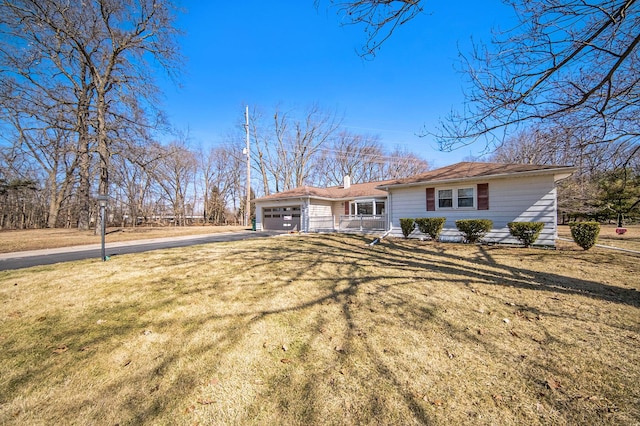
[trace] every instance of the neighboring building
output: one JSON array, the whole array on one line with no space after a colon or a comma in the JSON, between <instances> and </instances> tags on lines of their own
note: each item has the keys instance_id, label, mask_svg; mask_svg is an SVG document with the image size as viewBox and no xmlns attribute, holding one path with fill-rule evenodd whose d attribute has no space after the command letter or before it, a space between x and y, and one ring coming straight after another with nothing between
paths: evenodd
<instances>
[{"instance_id":1,"label":"neighboring building","mask_svg":"<svg viewBox=\"0 0 640 426\"><path fill-rule=\"evenodd\" d=\"M402 237L399 218L446 217L445 227L441 235L442 240L459 241L461 237L455 226L455 220L487 218L493 220L493 229L484 239L491 242L518 243L510 236L507 224L512 221L538 221L546 224L536 244L554 246L557 233L557 215L556 182L570 176L576 169L572 167L490 163L462 162L404 179L350 185L348 176L343 186L327 188L303 187L256 199L256 229L274 229L309 232L328 231L389 231L392 236ZM416 230L411 236L418 237L423 236Z\"/></svg>"}]
</instances>

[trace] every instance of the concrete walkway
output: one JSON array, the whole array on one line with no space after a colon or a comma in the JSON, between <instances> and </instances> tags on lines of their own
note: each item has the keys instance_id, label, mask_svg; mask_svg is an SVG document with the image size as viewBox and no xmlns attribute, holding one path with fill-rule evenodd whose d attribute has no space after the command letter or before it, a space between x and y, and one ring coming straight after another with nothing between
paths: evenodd
<instances>
[{"instance_id":1,"label":"concrete walkway","mask_svg":"<svg viewBox=\"0 0 640 426\"><path fill-rule=\"evenodd\" d=\"M596 244L595 247L614 250L626 252L640 255L640 251L633 250L622 248L617 247L598 244ZM559 237L557 239L562 241L571 242L575 242L571 239L563 238Z\"/></svg>"}]
</instances>

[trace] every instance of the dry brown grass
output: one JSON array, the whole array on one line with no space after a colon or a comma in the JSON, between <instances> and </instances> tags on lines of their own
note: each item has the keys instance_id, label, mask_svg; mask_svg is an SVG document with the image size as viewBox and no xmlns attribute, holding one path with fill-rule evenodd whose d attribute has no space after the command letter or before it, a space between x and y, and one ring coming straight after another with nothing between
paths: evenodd
<instances>
[{"instance_id":1,"label":"dry brown grass","mask_svg":"<svg viewBox=\"0 0 640 426\"><path fill-rule=\"evenodd\" d=\"M615 233L616 227L615 225L602 225L598 239L598 244L614 247L638 251L640 251L640 225L633 225L625 226L628 230L625 234L619 235ZM569 226L558 226L558 236L569 239L572 239Z\"/></svg>"},{"instance_id":2,"label":"dry brown grass","mask_svg":"<svg viewBox=\"0 0 640 426\"><path fill-rule=\"evenodd\" d=\"M75 229L37 229L33 230L0 230L0 253L5 253L92 244L99 244L101 240L101 235L95 235L93 231L79 231ZM120 242L188 235L196 235L243 230L246 227L236 226L191 226L187 227L149 227L127 228L113 228L107 229L106 242Z\"/></svg>"},{"instance_id":3,"label":"dry brown grass","mask_svg":"<svg viewBox=\"0 0 640 426\"><path fill-rule=\"evenodd\" d=\"M559 251L389 240L370 248L364 238L341 235L290 236L177 249L115 257L108 262L87 261L0 273L0 344L0 424L401 424L637 424L640 420L640 264L638 256L595 248L586 252L573 246Z\"/></svg>"}]
</instances>

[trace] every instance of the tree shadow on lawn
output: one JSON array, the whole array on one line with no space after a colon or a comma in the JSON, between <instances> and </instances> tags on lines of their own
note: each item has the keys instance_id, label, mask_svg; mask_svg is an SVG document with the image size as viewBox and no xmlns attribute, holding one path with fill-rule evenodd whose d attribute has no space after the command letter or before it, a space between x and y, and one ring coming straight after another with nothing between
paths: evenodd
<instances>
[{"instance_id":1,"label":"tree shadow on lawn","mask_svg":"<svg viewBox=\"0 0 640 426\"><path fill-rule=\"evenodd\" d=\"M407 344L403 337L391 338L383 348L376 341L376 328L405 329L424 338L423 344L435 350L429 356L446 359L450 354L446 344L430 341L425 326L438 324L447 331L449 344L483 346L486 352L504 358L513 357L513 353L447 320L437 307L419 294L412 294L417 280L426 282L419 290L430 295L437 293L439 279L468 288L470 284L502 286L586 296L596 299L638 307L638 292L553 274L544 275L522 268L501 266L486 248L480 247L475 258L466 259L436 245L418 246L399 241L369 248L366 239L341 236L325 236L301 240L302 249L294 247L295 252L273 245L235 250L228 257L247 261L247 267L242 273L241 292L253 295L252 302L235 301L236 286L207 277L188 278L181 273L170 280L152 282L148 285L162 294L139 308L144 316L123 320L117 333L123 341L143 342L145 328L162 335L164 328L179 329L180 333L159 346L151 347L149 357L113 367L123 370L107 383L96 385L102 395L116 395L132 383L140 383L141 388L115 400L121 406L111 407L107 418L102 410L91 411L93 420L148 422L161 419L189 417L193 411L216 410L220 406L206 398L198 402L195 398L208 392L207 378L220 374L217 366L233 353L242 351L253 333L268 321L294 321L288 328L304 348L292 364L267 372L267 386L256 386L256 399L245 402L248 415L237 419L251 424L252 415L263 411L264 398L269 398L285 419L322 423L324 406L319 388L328 387L339 392L346 379L356 383L362 394L353 408L341 407L350 423L373 422L401 400L405 408L396 408L396 413L407 415L407 422L430 424L434 417L429 410L434 400L423 393L429 383L436 385L447 379L442 371L424 374L419 384L407 384L402 365L409 363L399 344ZM103 334L68 345L74 349L64 354L70 372L91 362L92 354L78 353L76 346L85 345L113 353L122 349L121 342L112 340L114 334ZM158 316L167 308L195 303L206 304L207 298L219 298L230 308L226 311L208 311L167 320ZM99 402L80 394L76 399L66 397L65 412L80 415ZM304 371L318 346L334 345L337 340L342 348L329 353L319 369ZM126 303L103 307L91 318L118 318L132 311ZM47 372L44 364L41 370L29 372L29 377L18 378L12 387L17 392L31 380L47 382ZM184 357L198 360L210 366L205 378L195 368L181 369ZM268 284L259 274L278 263L283 274ZM544 390L545 383L531 371L523 373L534 392ZM69 343L83 334L81 324L55 339ZM200 343L184 345L203 329L211 331L212 338ZM277 387L297 372L300 380L290 383L298 393ZM290 302L276 308L269 305L273 297L284 297L291 295ZM205 255L188 266L195 271L211 262ZM278 357L265 351L260 362L279 363ZM323 328L333 326L336 337L329 343ZM450 368L463 367L461 358L452 358ZM308 323L296 324L296 318L314 317ZM356 349L365 358L353 361L352 354ZM176 388L186 397L175 401ZM534 368L550 370L548 365L537 364ZM364 370L354 369L354 362L363 364ZM555 339L547 332L546 344ZM307 295L299 284L309 286ZM345 380L343 369L349 374Z\"/></svg>"},{"instance_id":2,"label":"tree shadow on lawn","mask_svg":"<svg viewBox=\"0 0 640 426\"><path fill-rule=\"evenodd\" d=\"M425 268L430 269L434 268L444 273L450 273L452 277L459 276L466 276L488 284L513 287L530 290L536 290L556 292L560 294L579 295L610 302L624 304L640 308L640 293L637 289L614 286L595 281L578 279L553 273L503 265L492 257L492 248L485 246L476 246L479 252L471 258L465 258L458 255L448 253L441 247L418 246L399 243L390 243L391 247L402 250L402 257L396 256L395 261L405 261L408 267L418 270ZM384 259L380 264L392 266L398 264ZM518 251L523 249L512 249L513 257L522 256ZM547 251L545 255L550 256L558 255L553 251ZM487 268L476 268L474 264L489 267ZM634 256L620 254L618 256ZM503 247L497 250L505 250Z\"/></svg>"},{"instance_id":3,"label":"tree shadow on lawn","mask_svg":"<svg viewBox=\"0 0 640 426\"><path fill-rule=\"evenodd\" d=\"M523 268L501 266L484 247L480 247L476 257L469 259L451 254L439 247L418 247L399 244L373 248L366 246L364 239L354 238L359 244L353 245L354 237L327 236L306 241L311 247L301 250L297 247L286 257L288 262L303 264L306 255L315 254L316 258L287 279L292 285L301 279L313 287L314 279L320 282L327 277L308 278L307 273L322 263L333 263L335 280L348 283L347 287L337 285L329 292L318 298L309 298L303 303L276 309L261 310L254 318L260 319L293 311L305 311L317 305L332 302L340 305L344 314L344 320L348 327L343 337L347 353L350 345L358 342L368 346L369 360L382 379L395 390L395 396L403 399L418 422L428 422L429 416L425 410L424 398L417 392L408 388L396 374L397 366L388 363L380 349L361 341L362 325L353 320L353 312L357 303L353 300L363 287L373 285L376 293L386 293L384 305L374 305L371 300L362 307L365 311L394 312L385 316L390 324L384 324L385 318L380 318L380 326L391 325L399 321L409 328L419 329L421 325L435 320L437 307L423 304L417 299L398 290L405 286L415 285L416 280L425 280L425 291L437 291L438 279L466 287L473 284L511 287L524 290L547 291L570 295L581 295L604 301L626 304L634 307L638 306L638 293L634 290L627 290L595 282L576 279L554 274L542 274ZM438 316L437 320L448 330L452 338L485 347L487 353L509 356L514 354L485 341ZM551 333L543 331L544 336L539 344L563 344ZM531 375L529 382L534 383L537 391L546 389L543 378ZM389 396L383 392L377 396L372 388L370 405L374 406ZM444 277L424 276L424 271L435 271ZM544 369L549 372L549 365L537 365L538 370ZM371 275L367 275L369 268L379 268ZM284 248L269 248L277 253ZM311 383L319 378L314 374ZM491 267L485 269L483 263Z\"/></svg>"}]
</instances>

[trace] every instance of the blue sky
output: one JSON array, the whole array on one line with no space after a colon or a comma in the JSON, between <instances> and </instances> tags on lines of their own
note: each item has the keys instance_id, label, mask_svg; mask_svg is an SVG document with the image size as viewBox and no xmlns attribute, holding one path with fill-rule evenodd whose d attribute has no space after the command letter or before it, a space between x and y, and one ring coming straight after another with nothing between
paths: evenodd
<instances>
[{"instance_id":1,"label":"blue sky","mask_svg":"<svg viewBox=\"0 0 640 426\"><path fill-rule=\"evenodd\" d=\"M203 146L220 143L242 121L245 104L272 113L278 104L285 109L295 108L302 114L305 107L315 103L328 110L334 110L344 117L343 126L356 133L379 135L383 143L390 148L398 146L414 152L429 161L433 167L445 166L480 152L481 147L466 147L450 153L439 152L433 139L416 136L424 126L432 129L451 109L462 107L464 76L456 72L458 51L469 52L471 39L489 41L492 27L508 27L512 11L498 0L459 0L453 8L450 2L424 0L425 12L398 29L373 59L364 60L356 52L366 41L363 27L341 25L340 18L327 0L323 0L317 10L311 0L284 1L244 0L218 2L183 0L182 5L187 11L177 21L186 34L181 40L182 52L187 59L179 88L166 82L160 85L165 94L165 108L173 125L183 131L188 128L192 143Z\"/></svg>"}]
</instances>

